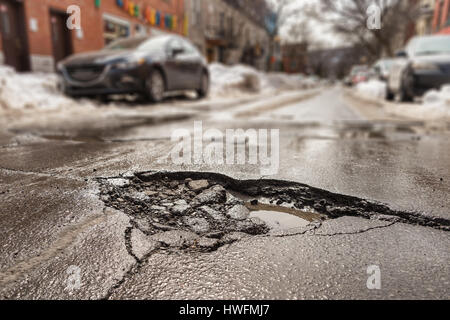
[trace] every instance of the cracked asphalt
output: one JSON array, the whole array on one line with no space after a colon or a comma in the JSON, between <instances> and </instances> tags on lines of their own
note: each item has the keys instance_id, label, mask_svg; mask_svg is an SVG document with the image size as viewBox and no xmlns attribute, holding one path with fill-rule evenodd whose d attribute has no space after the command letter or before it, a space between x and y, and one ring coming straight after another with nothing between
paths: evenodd
<instances>
[{"instance_id":1,"label":"cracked asphalt","mask_svg":"<svg viewBox=\"0 0 450 320\"><path fill-rule=\"evenodd\" d=\"M236 101L236 105L218 106L211 102L177 104L171 100L162 106L126 106L107 116L103 112L73 115L0 120L0 209L2 222L0 228L0 298L9 299L448 299L450 277L449 230L450 186L450 128L448 124L396 118L381 114L369 119L360 104L345 97L341 88L335 87L311 93L295 102L292 96L285 98L286 105L263 106L262 102ZM202 120L204 129L260 128L280 129L280 167L276 176L261 176L258 165L176 165L162 161L174 148L169 136L174 129L186 128L192 132L194 121ZM256 200L321 214L325 219L313 219L307 226L283 230L269 230L259 221L250 219L244 201ZM367 267L378 265L381 272L381 290L368 290ZM71 265L80 271L80 287L71 288ZM244 199L234 199L238 192Z\"/></svg>"}]
</instances>

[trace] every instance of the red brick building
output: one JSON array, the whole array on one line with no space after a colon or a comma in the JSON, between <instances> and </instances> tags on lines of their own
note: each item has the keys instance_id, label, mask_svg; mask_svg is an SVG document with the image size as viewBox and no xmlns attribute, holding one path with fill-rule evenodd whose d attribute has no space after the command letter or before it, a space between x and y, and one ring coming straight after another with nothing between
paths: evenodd
<instances>
[{"instance_id":1,"label":"red brick building","mask_svg":"<svg viewBox=\"0 0 450 320\"><path fill-rule=\"evenodd\" d=\"M57 62L69 54L101 49L108 43L116 38L139 34L154 34L159 32L184 33L184 0L0 0L0 64L7 64L13 66L20 71L52 71ZM67 13L67 8L72 5L77 5L80 10L81 29L69 30L66 25L67 20L71 17L74 12Z\"/></svg>"},{"instance_id":2,"label":"red brick building","mask_svg":"<svg viewBox=\"0 0 450 320\"><path fill-rule=\"evenodd\" d=\"M307 69L306 71L308 60L308 45L305 43L293 43L289 44L283 44L281 47L282 59L283 71L287 73L306 73Z\"/></svg>"},{"instance_id":3,"label":"red brick building","mask_svg":"<svg viewBox=\"0 0 450 320\"><path fill-rule=\"evenodd\" d=\"M450 34L450 0L437 0L435 3L433 22L433 26L432 27L434 32L441 34Z\"/></svg>"}]
</instances>

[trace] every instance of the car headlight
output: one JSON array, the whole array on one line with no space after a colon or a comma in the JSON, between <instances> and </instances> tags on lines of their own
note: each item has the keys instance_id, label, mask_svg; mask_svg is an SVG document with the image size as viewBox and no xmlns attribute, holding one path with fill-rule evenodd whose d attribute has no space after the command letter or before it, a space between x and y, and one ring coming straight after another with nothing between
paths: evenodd
<instances>
[{"instance_id":1,"label":"car headlight","mask_svg":"<svg viewBox=\"0 0 450 320\"><path fill-rule=\"evenodd\" d=\"M439 69L440 68L436 65L432 63L428 62L415 62L412 64L412 68L415 70L430 71L438 71Z\"/></svg>"},{"instance_id":2,"label":"car headlight","mask_svg":"<svg viewBox=\"0 0 450 320\"><path fill-rule=\"evenodd\" d=\"M114 67L118 69L130 69L135 68L139 66L144 64L146 60L144 58L140 58L142 59L126 61L120 62L115 64Z\"/></svg>"}]
</instances>

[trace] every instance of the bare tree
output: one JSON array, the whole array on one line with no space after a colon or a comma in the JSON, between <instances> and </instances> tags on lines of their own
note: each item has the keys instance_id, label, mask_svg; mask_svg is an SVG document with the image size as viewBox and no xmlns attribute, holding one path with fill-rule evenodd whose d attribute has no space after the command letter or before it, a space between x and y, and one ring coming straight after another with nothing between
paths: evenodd
<instances>
[{"instance_id":1,"label":"bare tree","mask_svg":"<svg viewBox=\"0 0 450 320\"><path fill-rule=\"evenodd\" d=\"M281 28L285 26L288 21L293 18L298 18L303 11L302 7L298 6L292 6L297 1L293 0L268 0L268 3L274 11L276 19L274 34L279 35ZM300 25L306 26L306 23L304 19L298 19L298 23L292 24L291 28L295 28L297 31L301 30Z\"/></svg>"},{"instance_id":2,"label":"bare tree","mask_svg":"<svg viewBox=\"0 0 450 320\"><path fill-rule=\"evenodd\" d=\"M391 56L394 54L396 43L407 33L407 29L414 20L418 12L417 0L343 0L339 1L333 0L319 0L319 6L316 8L315 17L319 21L330 24L333 30L356 43L362 44L372 56L376 58L384 54ZM381 28L368 28L367 22L369 17L368 8L375 5L380 10L378 11L381 23Z\"/></svg>"}]
</instances>

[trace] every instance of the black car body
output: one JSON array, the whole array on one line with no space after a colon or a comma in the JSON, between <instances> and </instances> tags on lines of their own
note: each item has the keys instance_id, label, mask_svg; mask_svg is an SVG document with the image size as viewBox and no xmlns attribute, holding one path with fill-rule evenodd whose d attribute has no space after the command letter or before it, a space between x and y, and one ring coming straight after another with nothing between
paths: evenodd
<instances>
[{"instance_id":1,"label":"black car body","mask_svg":"<svg viewBox=\"0 0 450 320\"><path fill-rule=\"evenodd\" d=\"M66 94L72 96L98 96L116 94L144 94L153 101L160 101L167 91L195 90L201 98L207 95L209 86L209 74L206 60L188 40L176 35L162 35L151 37L137 37L118 40L100 51L78 54L69 57L58 64L58 72L61 76L61 87Z\"/></svg>"},{"instance_id":2,"label":"black car body","mask_svg":"<svg viewBox=\"0 0 450 320\"><path fill-rule=\"evenodd\" d=\"M410 40L405 50L397 53L397 57L390 69L388 83L388 98L392 99L395 95L399 95L401 101L409 101L413 100L415 96L420 96L430 89L440 89L441 85L450 84L450 36L442 35L416 37Z\"/></svg>"}]
</instances>

